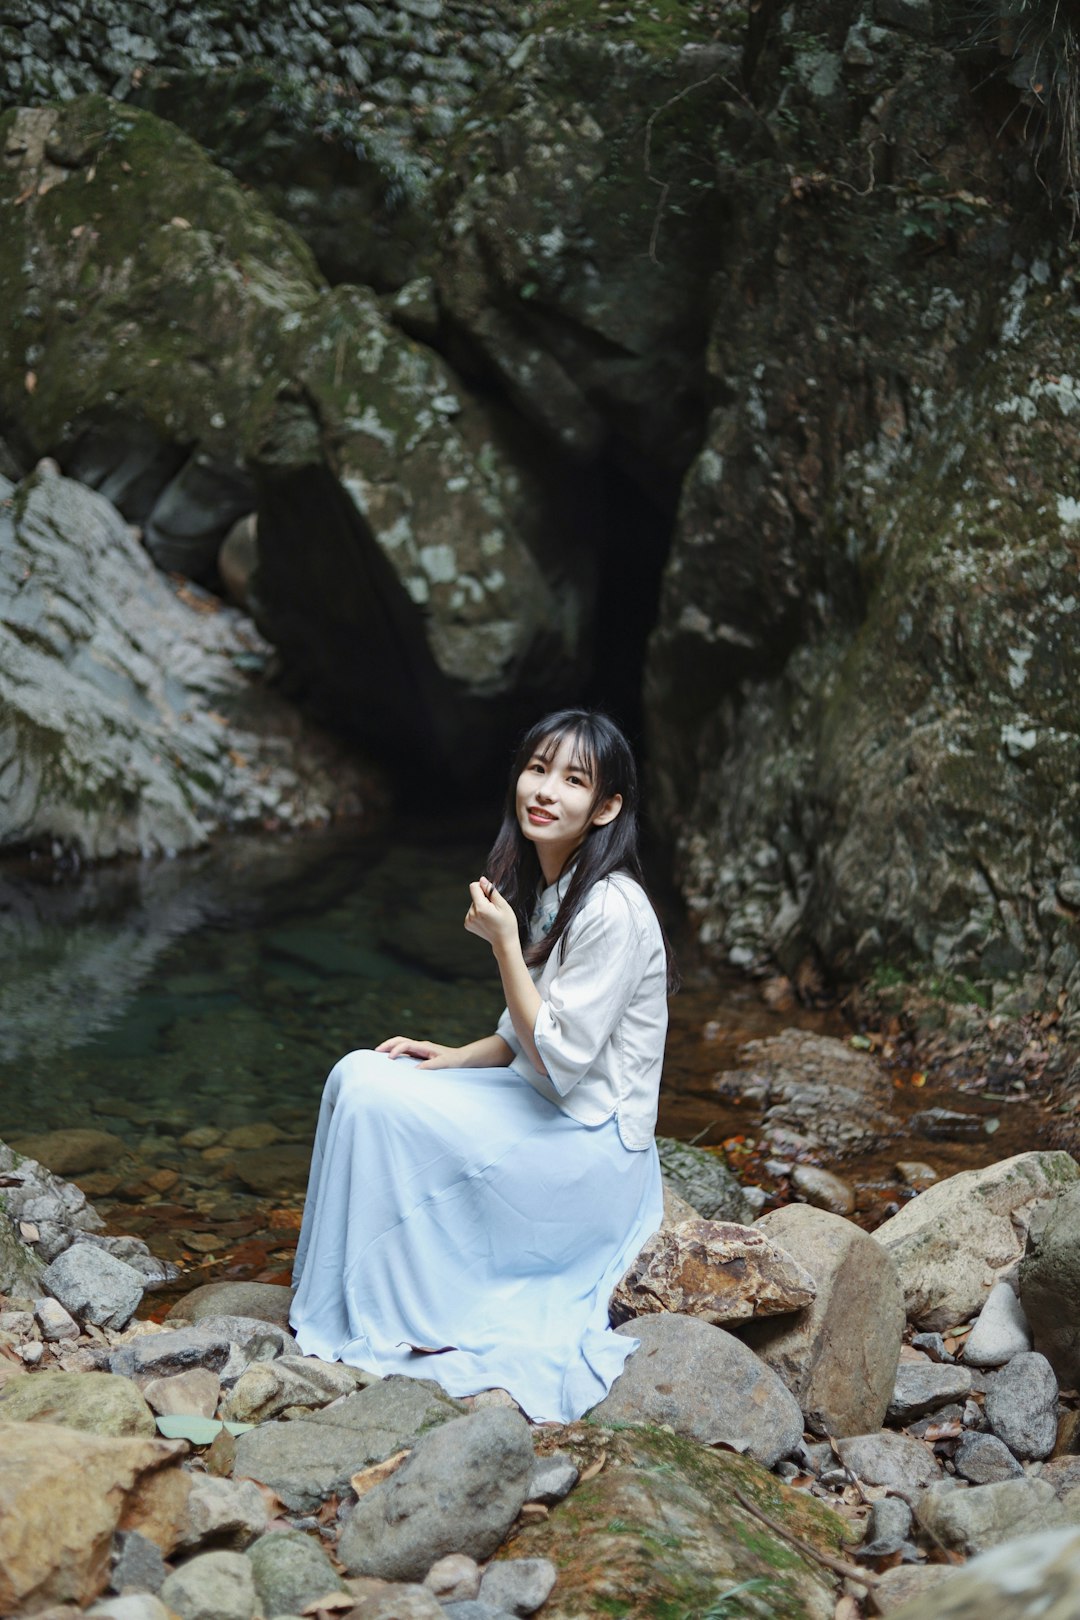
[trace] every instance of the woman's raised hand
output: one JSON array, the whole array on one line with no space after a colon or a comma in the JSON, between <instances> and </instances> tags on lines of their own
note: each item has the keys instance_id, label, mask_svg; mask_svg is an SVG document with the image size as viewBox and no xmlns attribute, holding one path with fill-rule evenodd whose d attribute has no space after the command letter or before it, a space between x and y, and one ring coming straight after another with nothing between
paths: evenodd
<instances>
[{"instance_id":1,"label":"woman's raised hand","mask_svg":"<svg viewBox=\"0 0 1080 1620\"><path fill-rule=\"evenodd\" d=\"M518 919L513 909L487 878L483 876L469 885L471 904L464 921L464 929L486 940L497 951L519 941Z\"/></svg>"},{"instance_id":2,"label":"woman's raised hand","mask_svg":"<svg viewBox=\"0 0 1080 1620\"><path fill-rule=\"evenodd\" d=\"M425 1069L453 1068L462 1066L461 1049L451 1047L428 1041L401 1036L395 1036L385 1040L374 1049L378 1052L384 1053L392 1058L409 1057L421 1059L416 1066Z\"/></svg>"}]
</instances>

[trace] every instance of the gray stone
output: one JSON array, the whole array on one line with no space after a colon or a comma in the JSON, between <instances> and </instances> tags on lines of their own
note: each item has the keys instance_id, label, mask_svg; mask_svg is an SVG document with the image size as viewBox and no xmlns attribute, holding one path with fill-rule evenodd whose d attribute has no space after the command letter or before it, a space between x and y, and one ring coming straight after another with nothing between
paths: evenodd
<instances>
[{"instance_id":1,"label":"gray stone","mask_svg":"<svg viewBox=\"0 0 1080 1620\"><path fill-rule=\"evenodd\" d=\"M162 1552L156 1544L137 1531L118 1531L114 1537L113 1558L109 1585L113 1591L121 1596L131 1593L158 1593L165 1579L167 1571Z\"/></svg>"},{"instance_id":2,"label":"gray stone","mask_svg":"<svg viewBox=\"0 0 1080 1620\"><path fill-rule=\"evenodd\" d=\"M714 1083L721 1094L756 1103L763 1116L761 1127L779 1154L810 1147L846 1152L868 1147L893 1128L891 1080L878 1060L835 1038L789 1028L764 1039L746 1042L739 1057L750 1066L720 1074Z\"/></svg>"},{"instance_id":3,"label":"gray stone","mask_svg":"<svg viewBox=\"0 0 1080 1620\"><path fill-rule=\"evenodd\" d=\"M292 1333L271 1322L258 1318L225 1314L202 1317L198 1325L205 1332L226 1337L231 1345L231 1353L220 1373L223 1385L233 1385L252 1362L271 1361L280 1356L299 1353L299 1347Z\"/></svg>"},{"instance_id":4,"label":"gray stone","mask_svg":"<svg viewBox=\"0 0 1080 1620\"><path fill-rule=\"evenodd\" d=\"M375 1381L377 1376L339 1363L328 1363L314 1357L284 1355L272 1361L255 1363L243 1373L225 1399L220 1413L223 1418L244 1422L264 1422L277 1416L288 1409L305 1408L318 1409Z\"/></svg>"},{"instance_id":5,"label":"gray stone","mask_svg":"<svg viewBox=\"0 0 1080 1620\"><path fill-rule=\"evenodd\" d=\"M921 1604L924 1597L949 1578L952 1572L950 1566L941 1564L901 1564L880 1573L878 1583L869 1595L870 1613L877 1616L894 1616L908 1608L909 1620L923 1620L926 1612L922 1607L912 1610L912 1604Z\"/></svg>"},{"instance_id":6,"label":"gray stone","mask_svg":"<svg viewBox=\"0 0 1080 1620\"><path fill-rule=\"evenodd\" d=\"M49 1342L59 1342L78 1339L80 1331L78 1324L57 1299L46 1297L35 1301L34 1314L41 1329L42 1337Z\"/></svg>"},{"instance_id":7,"label":"gray stone","mask_svg":"<svg viewBox=\"0 0 1080 1620\"><path fill-rule=\"evenodd\" d=\"M184 1551L207 1543L243 1550L264 1531L269 1516L265 1500L254 1480L243 1478L232 1479L195 1474L187 1498L183 1520L178 1533L177 1547Z\"/></svg>"},{"instance_id":8,"label":"gray stone","mask_svg":"<svg viewBox=\"0 0 1080 1620\"><path fill-rule=\"evenodd\" d=\"M992 1289L964 1346L963 1359L968 1366L1001 1367L1015 1356L1032 1348L1032 1335L1022 1306L1012 1285L1000 1281Z\"/></svg>"},{"instance_id":9,"label":"gray stone","mask_svg":"<svg viewBox=\"0 0 1080 1620\"><path fill-rule=\"evenodd\" d=\"M992 1378L985 1404L985 1415L991 1429L1020 1459L1041 1459L1049 1457L1056 1441L1058 1385L1049 1361L1038 1352L1025 1352L1016 1356Z\"/></svg>"},{"instance_id":10,"label":"gray stone","mask_svg":"<svg viewBox=\"0 0 1080 1620\"><path fill-rule=\"evenodd\" d=\"M761 1217L756 1224L806 1268L818 1288L814 1303L793 1317L753 1323L740 1330L740 1337L777 1373L799 1402L809 1428L829 1434L867 1433L881 1426L894 1389L904 1318L903 1300L894 1262L877 1241L848 1220L807 1206L792 1205Z\"/></svg>"},{"instance_id":11,"label":"gray stone","mask_svg":"<svg viewBox=\"0 0 1080 1620\"><path fill-rule=\"evenodd\" d=\"M436 1559L460 1551L482 1561L497 1549L523 1504L535 1462L528 1425L523 1418L510 1410L493 1408L456 1418L423 1437L405 1463L387 1480L365 1493L345 1523L339 1543L339 1555L348 1573L374 1575L393 1580L421 1580Z\"/></svg>"},{"instance_id":12,"label":"gray stone","mask_svg":"<svg viewBox=\"0 0 1080 1620\"><path fill-rule=\"evenodd\" d=\"M881 1609L894 1620L1069 1620L1080 1612L1080 1533L1069 1527L1022 1536L978 1555L961 1570L954 1570L902 1607Z\"/></svg>"},{"instance_id":13,"label":"gray stone","mask_svg":"<svg viewBox=\"0 0 1080 1620\"><path fill-rule=\"evenodd\" d=\"M556 1584L557 1570L550 1560L543 1558L511 1558L492 1562L483 1574L480 1589L480 1601L517 1616L525 1616L533 1613L545 1602Z\"/></svg>"},{"instance_id":14,"label":"gray stone","mask_svg":"<svg viewBox=\"0 0 1080 1620\"><path fill-rule=\"evenodd\" d=\"M801 1440L803 1421L798 1403L774 1372L733 1335L696 1318L668 1315L640 1319L615 1331L641 1342L607 1396L589 1414L594 1422L669 1424L677 1433L709 1445L721 1443L751 1455L768 1467L790 1452Z\"/></svg>"},{"instance_id":15,"label":"gray stone","mask_svg":"<svg viewBox=\"0 0 1080 1620\"><path fill-rule=\"evenodd\" d=\"M43 1370L31 1378L14 1380L0 1391L0 1422L42 1422L106 1436L156 1436L157 1430L153 1415L138 1389L129 1380L103 1372L70 1373L58 1370Z\"/></svg>"},{"instance_id":16,"label":"gray stone","mask_svg":"<svg viewBox=\"0 0 1080 1620\"><path fill-rule=\"evenodd\" d=\"M148 1380L172 1376L194 1368L205 1368L220 1375L229 1360L232 1349L228 1337L193 1325L165 1333L143 1336L115 1348L106 1359L109 1370L124 1377Z\"/></svg>"},{"instance_id":17,"label":"gray stone","mask_svg":"<svg viewBox=\"0 0 1080 1620\"><path fill-rule=\"evenodd\" d=\"M754 1213L737 1179L720 1156L701 1148L666 1137L657 1137L657 1146L665 1179L677 1195L691 1205L698 1215L706 1219L740 1223L753 1220Z\"/></svg>"},{"instance_id":18,"label":"gray stone","mask_svg":"<svg viewBox=\"0 0 1080 1620\"><path fill-rule=\"evenodd\" d=\"M444 1606L443 1613L450 1620L512 1620L512 1616L506 1611L479 1600L448 1603Z\"/></svg>"},{"instance_id":19,"label":"gray stone","mask_svg":"<svg viewBox=\"0 0 1080 1620\"><path fill-rule=\"evenodd\" d=\"M893 1555L909 1541L912 1527L913 1517L910 1505L900 1497L890 1496L877 1500L872 1504L866 1539L859 1551L860 1557L877 1558Z\"/></svg>"},{"instance_id":20,"label":"gray stone","mask_svg":"<svg viewBox=\"0 0 1080 1620\"><path fill-rule=\"evenodd\" d=\"M159 1415L192 1415L212 1417L216 1414L221 1392L221 1381L217 1373L203 1367L196 1367L183 1372L160 1378L151 1378L143 1387L142 1393L148 1405Z\"/></svg>"},{"instance_id":21,"label":"gray stone","mask_svg":"<svg viewBox=\"0 0 1080 1620\"><path fill-rule=\"evenodd\" d=\"M215 1551L196 1556L167 1577L160 1591L161 1601L182 1620L253 1620L258 1605L251 1563L243 1554L229 1551Z\"/></svg>"},{"instance_id":22,"label":"gray stone","mask_svg":"<svg viewBox=\"0 0 1080 1620\"><path fill-rule=\"evenodd\" d=\"M913 1334L911 1340L911 1346L929 1357L933 1362L952 1364L956 1358L946 1349L944 1338L939 1332Z\"/></svg>"},{"instance_id":23,"label":"gray stone","mask_svg":"<svg viewBox=\"0 0 1080 1620\"><path fill-rule=\"evenodd\" d=\"M172 1614L155 1594L144 1592L130 1592L100 1600L85 1611L96 1620L172 1620ZM48 1620L48 1615L42 1614L42 1620Z\"/></svg>"},{"instance_id":24,"label":"gray stone","mask_svg":"<svg viewBox=\"0 0 1080 1620\"><path fill-rule=\"evenodd\" d=\"M294 1290L286 1286L251 1282L221 1281L202 1285L184 1296L170 1308L165 1321L172 1323L183 1321L197 1323L208 1317L235 1316L258 1319L273 1323L285 1330L289 1330L289 1313Z\"/></svg>"},{"instance_id":25,"label":"gray stone","mask_svg":"<svg viewBox=\"0 0 1080 1620\"><path fill-rule=\"evenodd\" d=\"M1023 1253L1026 1230L1037 1204L1060 1194L1080 1177L1080 1168L1068 1153L1040 1151L1025 1153L983 1169L966 1171L933 1184L875 1230L876 1239L891 1253L899 1269L909 1319L922 1329L942 1330L967 1320L979 1312L1001 1272L1014 1264Z\"/></svg>"},{"instance_id":26,"label":"gray stone","mask_svg":"<svg viewBox=\"0 0 1080 1620\"><path fill-rule=\"evenodd\" d=\"M865 1484L886 1486L909 1502L914 1502L927 1485L941 1477L941 1469L930 1446L911 1436L882 1429L879 1433L842 1438L836 1442L837 1451L844 1467Z\"/></svg>"},{"instance_id":27,"label":"gray stone","mask_svg":"<svg viewBox=\"0 0 1080 1620\"><path fill-rule=\"evenodd\" d=\"M385 1590L363 1599L352 1613L355 1620L442 1620L457 1607L475 1607L470 1603L448 1605L444 1608L424 1585L412 1583L386 1585Z\"/></svg>"},{"instance_id":28,"label":"gray stone","mask_svg":"<svg viewBox=\"0 0 1080 1620\"><path fill-rule=\"evenodd\" d=\"M791 1177L792 1187L801 1199L813 1206L842 1217L850 1216L855 1211L855 1195L852 1187L838 1176L817 1166L800 1164L794 1167Z\"/></svg>"},{"instance_id":29,"label":"gray stone","mask_svg":"<svg viewBox=\"0 0 1080 1620\"><path fill-rule=\"evenodd\" d=\"M479 1595L481 1574L476 1561L463 1554L450 1554L435 1563L424 1578L423 1585L443 1604L474 1599Z\"/></svg>"},{"instance_id":30,"label":"gray stone","mask_svg":"<svg viewBox=\"0 0 1080 1620\"><path fill-rule=\"evenodd\" d=\"M527 1500L548 1504L552 1504L565 1498L579 1478L579 1469L570 1457L560 1451L538 1459L528 1490Z\"/></svg>"},{"instance_id":31,"label":"gray stone","mask_svg":"<svg viewBox=\"0 0 1080 1620\"><path fill-rule=\"evenodd\" d=\"M951 1402L965 1400L972 1388L971 1373L967 1368L928 1361L903 1361L898 1364L893 1394L886 1414L891 1422L904 1425L926 1414L934 1412Z\"/></svg>"},{"instance_id":32,"label":"gray stone","mask_svg":"<svg viewBox=\"0 0 1080 1620\"><path fill-rule=\"evenodd\" d=\"M1024 1469L1003 1441L992 1434L967 1433L961 1441L953 1457L956 1473L974 1485L990 1484L1013 1478L1023 1477Z\"/></svg>"},{"instance_id":33,"label":"gray stone","mask_svg":"<svg viewBox=\"0 0 1080 1620\"><path fill-rule=\"evenodd\" d=\"M262 1535L248 1550L261 1614L268 1620L285 1615L301 1615L308 1605L329 1594L345 1591L345 1587L317 1538L298 1531L279 1531Z\"/></svg>"},{"instance_id":34,"label":"gray stone","mask_svg":"<svg viewBox=\"0 0 1080 1620\"><path fill-rule=\"evenodd\" d=\"M40 1283L63 1307L80 1321L100 1327L119 1329L126 1326L141 1302L144 1290L143 1278L133 1268L104 1251L85 1244L74 1244L54 1259L41 1275Z\"/></svg>"},{"instance_id":35,"label":"gray stone","mask_svg":"<svg viewBox=\"0 0 1080 1620\"><path fill-rule=\"evenodd\" d=\"M284 1422L270 1421L238 1437L235 1471L272 1487L292 1511L313 1512L330 1493L343 1491L354 1472L415 1444L421 1432L455 1417L463 1408L430 1382L396 1377L375 1384L307 1417Z\"/></svg>"},{"instance_id":36,"label":"gray stone","mask_svg":"<svg viewBox=\"0 0 1080 1620\"><path fill-rule=\"evenodd\" d=\"M1064 1189L1045 1212L1045 1218L1032 1223L1028 1246L1019 1269L1020 1300L1032 1330L1034 1347L1048 1358L1063 1386L1074 1388L1080 1385L1080 1187Z\"/></svg>"},{"instance_id":37,"label":"gray stone","mask_svg":"<svg viewBox=\"0 0 1080 1620\"><path fill-rule=\"evenodd\" d=\"M1001 1544L1017 1536L1076 1522L1076 1514L1057 1499L1051 1485L1037 1478L1024 1477L965 1489L944 1490L940 1485L926 1490L915 1503L916 1516L925 1530L945 1547L970 1555Z\"/></svg>"}]
</instances>

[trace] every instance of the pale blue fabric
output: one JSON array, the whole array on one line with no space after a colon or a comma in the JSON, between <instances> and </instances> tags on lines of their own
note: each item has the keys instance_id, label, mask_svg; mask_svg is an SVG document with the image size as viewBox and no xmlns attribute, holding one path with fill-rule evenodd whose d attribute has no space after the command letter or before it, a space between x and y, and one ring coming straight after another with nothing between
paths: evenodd
<instances>
[{"instance_id":1,"label":"pale blue fabric","mask_svg":"<svg viewBox=\"0 0 1080 1620\"><path fill-rule=\"evenodd\" d=\"M598 1126L583 1125L554 1106L511 1069L419 1070L411 1061L360 1050L344 1057L330 1073L323 1096L296 1264L292 1322L303 1352L381 1372L433 1378L455 1396L501 1386L535 1420L572 1421L604 1397L637 1341L613 1334L606 1324L610 1290L662 1219L662 1184L656 1148L634 1152L623 1147L614 1116Z\"/></svg>"}]
</instances>

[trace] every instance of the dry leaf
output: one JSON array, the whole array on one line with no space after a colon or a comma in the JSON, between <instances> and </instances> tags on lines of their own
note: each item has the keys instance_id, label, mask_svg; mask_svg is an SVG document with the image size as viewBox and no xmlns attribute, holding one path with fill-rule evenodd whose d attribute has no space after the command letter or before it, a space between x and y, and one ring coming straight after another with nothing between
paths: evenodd
<instances>
[{"instance_id":1,"label":"dry leaf","mask_svg":"<svg viewBox=\"0 0 1080 1620\"><path fill-rule=\"evenodd\" d=\"M350 1484L358 1498L391 1476L401 1465L410 1454L409 1450L402 1450L381 1462L372 1465L360 1471L351 1477Z\"/></svg>"},{"instance_id":2,"label":"dry leaf","mask_svg":"<svg viewBox=\"0 0 1080 1620\"><path fill-rule=\"evenodd\" d=\"M585 1483L598 1475L605 1465L607 1458L606 1452L601 1452L598 1457L580 1474L578 1483Z\"/></svg>"},{"instance_id":3,"label":"dry leaf","mask_svg":"<svg viewBox=\"0 0 1080 1620\"><path fill-rule=\"evenodd\" d=\"M38 1227L34 1222L28 1221L19 1221L19 1228L20 1234L27 1243L34 1243L40 1240L40 1232Z\"/></svg>"},{"instance_id":4,"label":"dry leaf","mask_svg":"<svg viewBox=\"0 0 1080 1620\"><path fill-rule=\"evenodd\" d=\"M964 1433L962 1422L953 1420L932 1424L924 1431L921 1438L929 1443L940 1440L957 1438Z\"/></svg>"},{"instance_id":5,"label":"dry leaf","mask_svg":"<svg viewBox=\"0 0 1080 1620\"><path fill-rule=\"evenodd\" d=\"M524 1503L519 1513L522 1519L539 1522L549 1517L549 1509L544 1503Z\"/></svg>"}]
</instances>

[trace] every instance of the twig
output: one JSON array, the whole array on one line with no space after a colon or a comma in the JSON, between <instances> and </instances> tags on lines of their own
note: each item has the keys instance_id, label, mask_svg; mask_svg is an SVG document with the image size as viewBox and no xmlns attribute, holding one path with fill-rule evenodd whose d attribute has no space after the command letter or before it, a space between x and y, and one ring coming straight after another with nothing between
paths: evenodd
<instances>
[{"instance_id":1,"label":"twig","mask_svg":"<svg viewBox=\"0 0 1080 1620\"><path fill-rule=\"evenodd\" d=\"M867 1571L859 1565L820 1551L792 1534L789 1530L758 1507L733 1485L732 1492L739 1504L805 1556L840 1574L857 1582L869 1589L881 1584L881 1577Z\"/></svg>"},{"instance_id":2,"label":"twig","mask_svg":"<svg viewBox=\"0 0 1080 1620\"><path fill-rule=\"evenodd\" d=\"M644 166L646 177L661 189L654 216L648 252L648 256L653 263L659 265L656 251L663 212L671 187L670 181L663 181L654 175L651 166L651 149L653 126L659 116L689 94L724 76L718 72L714 72L685 86L651 113L646 123L644 142Z\"/></svg>"}]
</instances>

